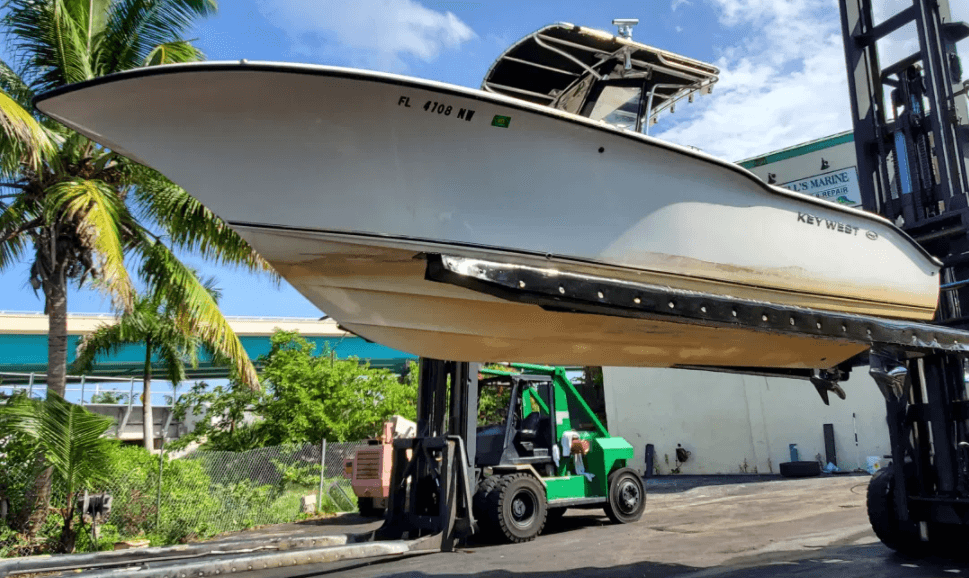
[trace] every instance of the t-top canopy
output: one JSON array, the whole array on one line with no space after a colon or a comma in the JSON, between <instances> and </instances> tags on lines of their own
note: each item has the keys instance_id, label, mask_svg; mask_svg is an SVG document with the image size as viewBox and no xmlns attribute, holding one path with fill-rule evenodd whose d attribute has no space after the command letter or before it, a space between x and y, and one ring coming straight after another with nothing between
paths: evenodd
<instances>
[{"instance_id":1,"label":"t-top canopy","mask_svg":"<svg viewBox=\"0 0 969 578\"><path fill-rule=\"evenodd\" d=\"M720 71L712 65L596 30L558 22L545 27L520 40L503 53L489 69L482 86L483 90L579 113L579 105L570 102L582 84L596 81L644 78L644 98L650 94L649 108L653 117L683 97L710 93Z\"/></svg>"}]
</instances>

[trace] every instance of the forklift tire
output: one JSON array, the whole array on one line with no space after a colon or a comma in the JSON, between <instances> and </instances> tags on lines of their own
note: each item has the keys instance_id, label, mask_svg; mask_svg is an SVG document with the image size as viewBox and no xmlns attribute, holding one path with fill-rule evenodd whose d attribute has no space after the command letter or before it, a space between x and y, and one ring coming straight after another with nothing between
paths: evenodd
<instances>
[{"instance_id":1,"label":"forklift tire","mask_svg":"<svg viewBox=\"0 0 969 578\"><path fill-rule=\"evenodd\" d=\"M612 522L625 524L639 521L645 509L645 488L641 477L636 471L630 468L622 468L612 473L609 477L607 502L604 507L606 514Z\"/></svg>"},{"instance_id":2,"label":"forklift tire","mask_svg":"<svg viewBox=\"0 0 969 578\"><path fill-rule=\"evenodd\" d=\"M888 547L902 555L914 557L921 557L928 554L928 543L922 541L917 524L913 522L902 522L898 520L895 508L894 485L894 466L889 466L876 472L869 482L867 493L867 510L870 523L877 537Z\"/></svg>"},{"instance_id":3,"label":"forklift tire","mask_svg":"<svg viewBox=\"0 0 969 578\"><path fill-rule=\"evenodd\" d=\"M497 486L488 496L488 509L497 523L494 534L510 543L519 543L533 540L539 535L545 524L547 512L547 499L544 487L540 481L530 474L518 474L502 475Z\"/></svg>"},{"instance_id":4,"label":"forklift tire","mask_svg":"<svg viewBox=\"0 0 969 578\"><path fill-rule=\"evenodd\" d=\"M359 514L364 517L380 517L384 515L384 508L379 508L374 505L374 499L372 498L359 497L357 501L358 505Z\"/></svg>"},{"instance_id":5,"label":"forklift tire","mask_svg":"<svg viewBox=\"0 0 969 578\"><path fill-rule=\"evenodd\" d=\"M474 516L482 533L487 534L493 534L497 526L497 521L494 516L494 512L489 507L489 496L497 487L501 479L501 475L493 475L484 478L479 482L475 493L472 499L472 507Z\"/></svg>"}]
</instances>

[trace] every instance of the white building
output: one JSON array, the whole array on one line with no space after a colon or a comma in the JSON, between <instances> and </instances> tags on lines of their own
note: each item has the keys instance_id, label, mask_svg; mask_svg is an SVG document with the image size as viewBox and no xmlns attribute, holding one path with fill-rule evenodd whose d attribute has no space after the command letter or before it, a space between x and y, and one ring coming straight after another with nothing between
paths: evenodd
<instances>
[{"instance_id":1,"label":"white building","mask_svg":"<svg viewBox=\"0 0 969 578\"><path fill-rule=\"evenodd\" d=\"M864 367L855 369L847 382L840 383L848 397L843 401L831 394L830 406L825 406L813 385L805 380L675 369L656 369L603 367L607 422L611 434L625 437L635 449L634 467L644 468L646 444L654 444L655 473L668 474L676 467L675 450L679 444L692 454L678 469L684 474L777 473L779 463L790 461L790 444L796 444L800 460L827 459L823 424L833 424L837 465L842 469L865 468L867 456L882 456L890 452L884 399ZM854 438L855 427L858 435L857 447Z\"/></svg>"}]
</instances>

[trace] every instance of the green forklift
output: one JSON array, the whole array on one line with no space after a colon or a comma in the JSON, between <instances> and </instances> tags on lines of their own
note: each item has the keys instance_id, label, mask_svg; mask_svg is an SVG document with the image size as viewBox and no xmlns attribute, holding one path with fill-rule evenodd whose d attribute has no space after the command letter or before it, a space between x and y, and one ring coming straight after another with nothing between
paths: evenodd
<instances>
[{"instance_id":1,"label":"green forklift","mask_svg":"<svg viewBox=\"0 0 969 578\"><path fill-rule=\"evenodd\" d=\"M622 438L612 437L568 378L564 368L512 363L509 367L522 372L486 368L480 369L475 465L479 473L473 504L474 516L483 535L511 542L522 542L535 539L546 525L559 521L568 508L603 508L613 523L637 522L645 509L645 491L640 473L628 466L634 454L632 446Z\"/></svg>"},{"instance_id":2,"label":"green forklift","mask_svg":"<svg viewBox=\"0 0 969 578\"><path fill-rule=\"evenodd\" d=\"M428 538L433 543L440 536L440 549L451 550L472 534L512 543L531 541L570 508L603 508L612 521L626 524L640 519L645 507L645 493L641 473L630 467L634 448L624 439L611 436L567 377L566 368L514 363L499 369L482 368L479 364L421 358L417 404L417 431L414 438L393 439L392 467L385 523L376 533L378 539Z\"/></svg>"}]
</instances>

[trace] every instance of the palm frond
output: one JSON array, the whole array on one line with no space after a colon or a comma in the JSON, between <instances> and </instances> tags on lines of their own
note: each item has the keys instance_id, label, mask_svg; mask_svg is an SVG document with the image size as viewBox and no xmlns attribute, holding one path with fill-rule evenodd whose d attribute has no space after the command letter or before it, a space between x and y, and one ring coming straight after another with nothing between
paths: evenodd
<instances>
[{"instance_id":1,"label":"palm frond","mask_svg":"<svg viewBox=\"0 0 969 578\"><path fill-rule=\"evenodd\" d=\"M241 382L255 390L259 388L259 380L248 354L222 314L215 299L189 267L185 266L163 243L147 241L142 249L144 256L140 274L156 294L172 306L177 318L190 327L193 333L221 355L231 360Z\"/></svg>"},{"instance_id":2,"label":"palm frond","mask_svg":"<svg viewBox=\"0 0 969 578\"><path fill-rule=\"evenodd\" d=\"M4 209L0 213L0 272L20 261L25 254L30 244L27 233L37 222L36 216L30 209L30 203L24 196L19 196L12 202L6 205L0 204L0 208Z\"/></svg>"},{"instance_id":3,"label":"palm frond","mask_svg":"<svg viewBox=\"0 0 969 578\"><path fill-rule=\"evenodd\" d=\"M217 6L215 0L120 0L112 5L97 58L100 75L137 67L148 61L151 53L158 47L179 39L194 25L196 20L215 13Z\"/></svg>"},{"instance_id":4,"label":"palm frond","mask_svg":"<svg viewBox=\"0 0 969 578\"><path fill-rule=\"evenodd\" d=\"M144 66L150 66L190 62L194 62L204 60L204 54L197 48L192 45L189 41L180 40L159 45L150 51L143 63Z\"/></svg>"},{"instance_id":5,"label":"palm frond","mask_svg":"<svg viewBox=\"0 0 969 578\"><path fill-rule=\"evenodd\" d=\"M84 336L78 345L75 359L71 366L71 371L78 373L90 371L98 357L118 352L126 344L131 342L126 339L127 332L124 326L128 321L123 315L116 323L98 327L95 331Z\"/></svg>"},{"instance_id":6,"label":"palm frond","mask_svg":"<svg viewBox=\"0 0 969 578\"><path fill-rule=\"evenodd\" d=\"M175 247L202 254L220 264L242 266L251 271L269 272L278 280L277 276L271 265L255 252L249 244L222 220L183 189L155 171L144 168L138 170L138 185L135 192L136 197L145 209L146 215L163 228Z\"/></svg>"},{"instance_id":7,"label":"palm frond","mask_svg":"<svg viewBox=\"0 0 969 578\"><path fill-rule=\"evenodd\" d=\"M50 222L62 216L74 222L79 237L97 256L101 284L110 294L117 308L127 311L133 307L134 290L124 262L124 247L121 237L120 227L128 220L125 207L113 189L100 181L90 180L72 180L59 183L48 189L46 216Z\"/></svg>"},{"instance_id":8,"label":"palm frond","mask_svg":"<svg viewBox=\"0 0 969 578\"><path fill-rule=\"evenodd\" d=\"M92 413L79 406L70 403L51 391L46 400L14 399L0 407L0 422L5 433L19 433L36 442L43 453L47 464L53 467L56 475L62 482L69 493L75 493L80 489L105 480L109 471L110 462L108 450L113 444L111 440L102 437L115 421L111 418Z\"/></svg>"},{"instance_id":9,"label":"palm frond","mask_svg":"<svg viewBox=\"0 0 969 578\"><path fill-rule=\"evenodd\" d=\"M186 355L190 350L178 346L171 342L160 343L157 351L162 362L164 362L166 371L166 379L174 385L181 384L186 378ZM196 361L195 366L198 366Z\"/></svg>"},{"instance_id":10,"label":"palm frond","mask_svg":"<svg viewBox=\"0 0 969 578\"><path fill-rule=\"evenodd\" d=\"M27 83L7 63L0 59L0 89L17 102L24 110L31 110L34 93Z\"/></svg>"},{"instance_id":11,"label":"palm frond","mask_svg":"<svg viewBox=\"0 0 969 578\"><path fill-rule=\"evenodd\" d=\"M85 40L87 53L90 57L96 49L97 44L102 36L107 22L108 12L114 0L72 0L71 4L73 17L78 22Z\"/></svg>"},{"instance_id":12,"label":"palm frond","mask_svg":"<svg viewBox=\"0 0 969 578\"><path fill-rule=\"evenodd\" d=\"M13 52L22 69L35 71L36 78L26 79L39 91L48 90L58 86L88 79L93 77L85 30L75 18L78 13L69 0L47 0L42 2L33 0L9 0L6 5L8 10L2 21Z\"/></svg>"},{"instance_id":13,"label":"palm frond","mask_svg":"<svg viewBox=\"0 0 969 578\"><path fill-rule=\"evenodd\" d=\"M47 131L19 102L4 91L0 91L0 174L15 174L24 164L32 171L39 172L45 158L53 156L54 146Z\"/></svg>"}]
</instances>

